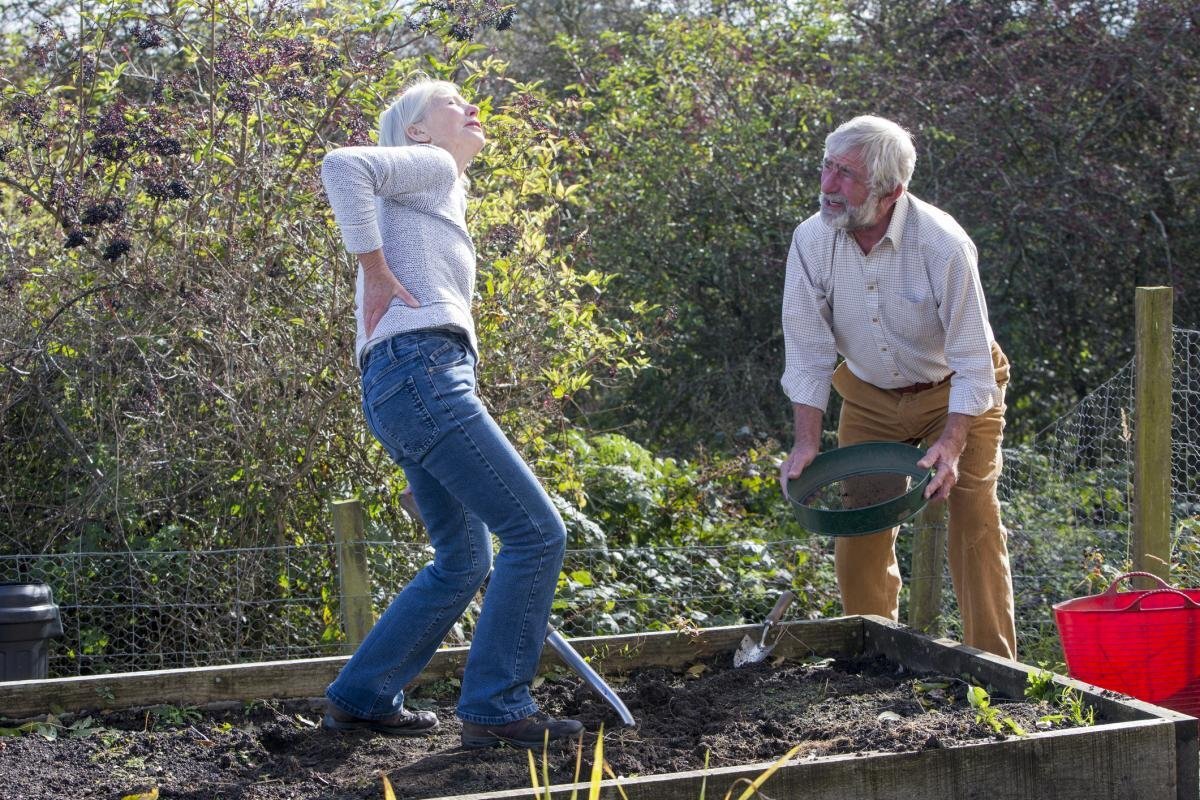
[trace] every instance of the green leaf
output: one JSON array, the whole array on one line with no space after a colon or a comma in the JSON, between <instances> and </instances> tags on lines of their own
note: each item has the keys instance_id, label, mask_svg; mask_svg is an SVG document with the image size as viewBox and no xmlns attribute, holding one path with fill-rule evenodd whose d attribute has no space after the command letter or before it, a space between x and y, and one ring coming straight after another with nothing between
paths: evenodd
<instances>
[{"instance_id":1,"label":"green leaf","mask_svg":"<svg viewBox=\"0 0 1200 800\"><path fill-rule=\"evenodd\" d=\"M989 707L990 699L988 694L982 687L976 686L969 686L966 693L968 701L973 708L981 709Z\"/></svg>"}]
</instances>

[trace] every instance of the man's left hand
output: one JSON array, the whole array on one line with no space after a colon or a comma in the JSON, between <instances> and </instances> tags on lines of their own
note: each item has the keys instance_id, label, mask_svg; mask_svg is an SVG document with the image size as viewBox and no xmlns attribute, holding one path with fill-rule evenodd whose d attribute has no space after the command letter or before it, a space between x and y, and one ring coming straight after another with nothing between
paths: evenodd
<instances>
[{"instance_id":1,"label":"man's left hand","mask_svg":"<svg viewBox=\"0 0 1200 800\"><path fill-rule=\"evenodd\" d=\"M923 469L933 468L935 472L924 493L925 498L934 502L941 502L948 498L958 479L958 462L966 444L967 436L973 417L957 413L949 413L944 433L929 447L925 455L916 465Z\"/></svg>"}]
</instances>

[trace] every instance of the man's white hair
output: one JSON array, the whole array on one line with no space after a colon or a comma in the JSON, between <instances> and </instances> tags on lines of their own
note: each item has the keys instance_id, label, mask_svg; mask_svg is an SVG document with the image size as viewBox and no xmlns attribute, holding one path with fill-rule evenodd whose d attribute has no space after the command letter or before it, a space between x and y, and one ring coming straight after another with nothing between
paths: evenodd
<instances>
[{"instance_id":1,"label":"man's white hair","mask_svg":"<svg viewBox=\"0 0 1200 800\"><path fill-rule=\"evenodd\" d=\"M825 156L844 156L855 152L866 166L871 189L878 195L886 195L899 186L907 187L915 168L916 156L911 133L893 121L878 116L864 115L854 118L844 123L827 136L825 143Z\"/></svg>"},{"instance_id":2,"label":"man's white hair","mask_svg":"<svg viewBox=\"0 0 1200 800\"><path fill-rule=\"evenodd\" d=\"M437 97L458 94L458 88L455 84L445 81L430 79L422 74L406 87L399 97L392 102L380 116L378 142L379 146L401 146L419 144L408 137L408 126L421 122L424 118L431 100Z\"/></svg>"}]
</instances>

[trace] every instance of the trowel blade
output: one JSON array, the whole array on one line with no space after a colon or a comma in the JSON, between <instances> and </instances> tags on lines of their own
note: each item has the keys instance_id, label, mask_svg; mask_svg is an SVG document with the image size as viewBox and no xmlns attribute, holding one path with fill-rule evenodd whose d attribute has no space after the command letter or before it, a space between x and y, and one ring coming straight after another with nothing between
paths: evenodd
<instances>
[{"instance_id":1,"label":"trowel blade","mask_svg":"<svg viewBox=\"0 0 1200 800\"><path fill-rule=\"evenodd\" d=\"M734 664L735 668L751 663L756 663L765 659L773 650L778 637L769 646L765 643L768 634L772 626L779 622L794 599L794 593L789 590L781 593L774 606L768 615L761 629L758 643L749 635L744 636L738 649L734 655Z\"/></svg>"},{"instance_id":2,"label":"trowel blade","mask_svg":"<svg viewBox=\"0 0 1200 800\"><path fill-rule=\"evenodd\" d=\"M772 650L772 646L761 646L756 643L753 638L747 635L743 638L738 649L734 655L734 664L735 668L751 663L756 663L763 660Z\"/></svg>"}]
</instances>

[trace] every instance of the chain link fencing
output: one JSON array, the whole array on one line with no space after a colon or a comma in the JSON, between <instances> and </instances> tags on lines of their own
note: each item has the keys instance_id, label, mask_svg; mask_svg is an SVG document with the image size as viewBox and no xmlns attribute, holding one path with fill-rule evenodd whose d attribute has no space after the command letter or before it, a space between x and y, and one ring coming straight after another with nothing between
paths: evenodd
<instances>
[{"instance_id":1,"label":"chain link fencing","mask_svg":"<svg viewBox=\"0 0 1200 800\"><path fill-rule=\"evenodd\" d=\"M51 585L63 619L64 636L51 650L50 675L63 676L339 655L354 649L344 639L336 544L323 544L202 551L49 554L0 556L0 582L37 582ZM1000 492L1009 539L1023 660L1059 661L1051 604L1097 590L1129 563L1133 449L1133 363L1129 363L1028 445L1006 449ZM837 613L831 541L815 536L777 541L746 541L706 546L636 547L569 550L556 596L553 621L568 637L761 621L782 589L791 588L800 595L792 613L817 617ZM1175 356L1172 478L1173 494L1173 556L1178 584L1200 584L1200 331L1177 330L1174 335ZM363 543L371 575L370 601L377 614L432 554L426 545L377 540ZM958 636L949 578L943 573L943 624L947 635ZM474 602L448 639L449 645L468 641L478 608ZM908 527L901 535L902 569L909 582L922 577L908 574Z\"/></svg>"}]
</instances>

